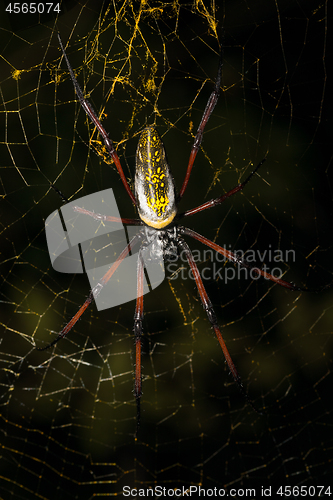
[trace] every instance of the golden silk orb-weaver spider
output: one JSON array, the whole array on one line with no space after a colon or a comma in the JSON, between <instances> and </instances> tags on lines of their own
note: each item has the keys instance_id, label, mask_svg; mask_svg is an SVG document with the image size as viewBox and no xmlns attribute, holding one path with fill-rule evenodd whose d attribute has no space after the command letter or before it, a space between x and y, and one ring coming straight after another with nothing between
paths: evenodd
<instances>
[{"instance_id":1,"label":"golden silk orb-weaver spider","mask_svg":"<svg viewBox=\"0 0 333 500\"><path fill-rule=\"evenodd\" d=\"M153 241L152 252L169 260L181 252L185 256L194 278L203 307L223 352L226 362L234 380L249 403L253 406L244 389L239 375L230 355L220 330L212 304L208 296L191 250L184 237L191 237L240 266L251 269L257 276L261 276L293 291L301 291L305 289L270 274L262 269L251 266L234 253L229 251L190 229L178 224L179 220L219 205L244 188L265 160L262 160L244 181L226 193L216 198L206 202L181 214L177 213L178 204L184 194L188 184L194 162L202 141L205 127L219 98L222 68L222 56L219 62L214 88L209 98L193 142L183 183L177 195L173 179L168 165L163 144L155 126L148 126L143 130L139 139L136 155L135 194L131 190L122 169L119 158L112 142L91 105L84 97L65 52L60 36L58 35L60 46L77 95L82 107L102 137L106 148L119 172L122 182L131 201L137 208L139 219L120 219L121 223L143 226L139 232L124 249L96 287L92 290L83 304L58 335L52 343L38 350L46 349L54 345L68 334L91 303L96 295L103 288L134 245L140 244L137 266L137 294L133 330L135 338L135 374L134 393L137 405L137 424L140 419L140 402L142 393L141 348L144 315L143 298L144 263L142 257L142 250L148 243ZM76 211L81 212L98 220L113 221L115 217L102 215L75 207Z\"/></svg>"}]
</instances>

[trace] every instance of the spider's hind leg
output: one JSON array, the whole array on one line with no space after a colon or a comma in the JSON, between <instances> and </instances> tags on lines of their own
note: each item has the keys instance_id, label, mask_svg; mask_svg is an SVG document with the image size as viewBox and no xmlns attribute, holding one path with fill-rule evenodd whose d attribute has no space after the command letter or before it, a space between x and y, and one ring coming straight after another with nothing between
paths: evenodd
<instances>
[{"instance_id":1,"label":"spider's hind leg","mask_svg":"<svg viewBox=\"0 0 333 500\"><path fill-rule=\"evenodd\" d=\"M137 434L140 423L140 405L142 393L142 384L141 361L142 334L143 328L142 326L144 313L143 304L143 294L144 272L144 266L141 249L138 256L137 273L137 292L136 305L133 330L135 337L135 345L136 351L135 360L135 378L134 391L137 407L136 434Z\"/></svg>"},{"instance_id":2,"label":"spider's hind leg","mask_svg":"<svg viewBox=\"0 0 333 500\"><path fill-rule=\"evenodd\" d=\"M251 406L257 413L261 414L262 412L258 411L248 396L244 388L239 374L233 362L223 338L217 320L216 315L211 302L205 289L197 266L191 251L186 242L180 237L178 236L177 243L179 247L184 253L191 268L200 296L203 307L211 324L223 352L226 361L234 380L237 384L241 392Z\"/></svg>"}]
</instances>

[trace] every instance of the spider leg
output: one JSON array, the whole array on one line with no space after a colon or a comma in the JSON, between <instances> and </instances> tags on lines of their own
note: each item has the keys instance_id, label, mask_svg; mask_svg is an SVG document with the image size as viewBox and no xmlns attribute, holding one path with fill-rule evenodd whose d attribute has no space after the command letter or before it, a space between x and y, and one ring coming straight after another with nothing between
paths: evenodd
<instances>
[{"instance_id":1,"label":"spider leg","mask_svg":"<svg viewBox=\"0 0 333 500\"><path fill-rule=\"evenodd\" d=\"M84 110L102 137L106 148L110 155L118 171L124 186L130 198L134 205L136 205L136 200L134 195L129 186L125 176L118 156L113 145L113 141L109 137L93 108L89 102L84 98L82 91L77 81L72 68L70 64L62 43L59 32L58 34L58 38L61 49L65 60L77 95L79 99L81 105Z\"/></svg>"},{"instance_id":2,"label":"spider leg","mask_svg":"<svg viewBox=\"0 0 333 500\"><path fill-rule=\"evenodd\" d=\"M188 228L184 227L178 227L180 234L189 236L211 248L222 255L229 260L245 268L249 269L257 275L259 275L284 287L290 290L295 291L309 291L308 289L297 286L292 283L276 277L265 271L257 267L252 266L244 261L238 256L234 253L216 244L203 236Z\"/></svg>"},{"instance_id":3,"label":"spider leg","mask_svg":"<svg viewBox=\"0 0 333 500\"><path fill-rule=\"evenodd\" d=\"M200 296L203 307L213 328L222 350L226 361L230 371L241 392L251 406L257 413L261 413L254 406L247 394L244 388L240 377L230 355L220 330L217 321L216 315L211 302L205 289L197 266L191 251L188 245L183 239L179 237L176 242L180 248L185 254L192 271Z\"/></svg>"},{"instance_id":4,"label":"spider leg","mask_svg":"<svg viewBox=\"0 0 333 500\"><path fill-rule=\"evenodd\" d=\"M182 197L186 189L191 173L192 168L199 149L202 141L205 127L214 109L219 97L220 92L221 78L223 61L222 52L221 54L214 89L209 98L194 140L191 151L187 168L186 174L180 191L178 197L178 202Z\"/></svg>"},{"instance_id":5,"label":"spider leg","mask_svg":"<svg viewBox=\"0 0 333 500\"><path fill-rule=\"evenodd\" d=\"M245 180L244 182L238 184L237 186L221 196L215 199L213 199L199 206L192 209L188 210L182 214L179 215L179 219L180 218L188 216L193 215L202 211L213 207L223 203L226 199L240 191L244 188L246 184L250 181L253 176L262 165L266 159L265 157L256 167Z\"/></svg>"},{"instance_id":6,"label":"spider leg","mask_svg":"<svg viewBox=\"0 0 333 500\"><path fill-rule=\"evenodd\" d=\"M144 313L143 304L143 291L144 267L141 252L139 253L137 268L137 296L133 330L135 337L136 356L135 357L135 377L134 394L136 399L137 409L137 431L140 423L140 404L142 393L142 384L141 361L141 354L142 326Z\"/></svg>"},{"instance_id":7,"label":"spider leg","mask_svg":"<svg viewBox=\"0 0 333 500\"><path fill-rule=\"evenodd\" d=\"M113 216L110 216L104 215L75 206L73 208L74 211L82 214L87 215L97 220L112 222L120 222L124 224L137 225L141 225L144 223L139 219L121 218Z\"/></svg>"},{"instance_id":8,"label":"spider leg","mask_svg":"<svg viewBox=\"0 0 333 500\"><path fill-rule=\"evenodd\" d=\"M36 350L43 351L53 346L61 339L67 336L67 335L77 322L85 311L93 301L94 297L96 297L107 283L121 263L124 259L138 242L140 238L139 235L135 235L121 253L116 260L101 279L99 283L91 290L87 298L83 304L77 312L66 325L61 331L55 339L45 347L37 347Z\"/></svg>"},{"instance_id":9,"label":"spider leg","mask_svg":"<svg viewBox=\"0 0 333 500\"><path fill-rule=\"evenodd\" d=\"M113 216L108 216L104 215L91 211L85 209L80 207L74 206L73 209L76 212L92 217L96 220L106 221L111 222L120 222L124 224L135 225L143 225L142 221L139 219L121 218ZM50 186L62 199L65 204L70 202L60 190L51 183Z\"/></svg>"}]
</instances>

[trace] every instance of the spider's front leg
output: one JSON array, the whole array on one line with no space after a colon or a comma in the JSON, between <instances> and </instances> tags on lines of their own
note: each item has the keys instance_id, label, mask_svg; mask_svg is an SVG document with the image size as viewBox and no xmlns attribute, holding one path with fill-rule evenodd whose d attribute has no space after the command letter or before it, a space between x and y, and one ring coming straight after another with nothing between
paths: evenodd
<instances>
[{"instance_id":1,"label":"spider's front leg","mask_svg":"<svg viewBox=\"0 0 333 500\"><path fill-rule=\"evenodd\" d=\"M238 192L243 190L243 189L257 171L262 165L265 162L266 158L264 158L243 182L238 184L237 186L219 197L206 202L203 204L192 209L188 210L179 216L180 218L196 214L207 209L212 208L224 202L225 200Z\"/></svg>"},{"instance_id":2,"label":"spider's front leg","mask_svg":"<svg viewBox=\"0 0 333 500\"><path fill-rule=\"evenodd\" d=\"M136 206L136 201L135 197L128 184L127 180L125 176L117 153L113 145L113 141L109 138L108 134L104 128L92 106L84 97L81 89L74 74L74 72L71 66L62 43L59 33L58 32L58 37L59 43L62 53L67 65L68 70L70 74L75 91L79 99L81 105L93 124L101 135L103 139L106 148L112 159L115 164L124 186L132 202Z\"/></svg>"},{"instance_id":3,"label":"spider's front leg","mask_svg":"<svg viewBox=\"0 0 333 500\"><path fill-rule=\"evenodd\" d=\"M205 128L210 117L218 101L220 93L221 79L222 75L223 55L221 51L217 74L215 82L214 88L209 98L200 123L195 136L193 144L191 150L187 168L184 180L178 196L178 202L182 198L187 187L190 177L194 162L201 145Z\"/></svg>"}]
</instances>

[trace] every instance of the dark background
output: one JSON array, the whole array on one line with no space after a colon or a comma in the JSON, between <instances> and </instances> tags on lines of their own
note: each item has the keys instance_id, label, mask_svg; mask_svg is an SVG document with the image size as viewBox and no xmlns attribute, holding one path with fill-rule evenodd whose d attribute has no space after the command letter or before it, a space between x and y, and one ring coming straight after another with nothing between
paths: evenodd
<instances>
[{"instance_id":1,"label":"dark background","mask_svg":"<svg viewBox=\"0 0 333 500\"><path fill-rule=\"evenodd\" d=\"M205 282L230 352L252 401L264 414L255 413L233 383L191 280L167 280L154 292L145 296L142 420L137 440L135 436L136 411L133 390L134 343L132 331L135 302L100 313L93 304L68 336L50 351L38 352L33 348L51 341L84 301L90 289L86 276L61 275L51 268L45 239L44 220L63 203L50 186L52 182L70 201L112 186L122 217L136 217L115 168L102 160L98 136L78 105L55 35L58 29L80 84L98 113L104 112L103 124L117 147L126 177L133 180L137 137L146 124L156 123L161 133L178 190L181 186L193 138L216 77L220 43L224 59L221 97L207 128L180 212L230 190L266 155L266 162L244 191L218 207L182 222L227 249L295 251L295 260L280 265L287 279L314 290L332 282L331 65L326 46L331 34L326 2L260 1L222 1L212 10L211 3L193 4L129 3L63 2L60 15L6 15L2 4L0 133L1 183L1 435L2 457L0 467L2 498L81 498L120 493L124 485L139 488L160 485L170 488L198 485L208 488L251 488L329 484L332 455L332 400L330 391L332 360L332 293L329 288L319 293L292 293L269 282L240 279L224 284L220 279ZM187 240L192 249L204 250L198 242ZM198 262L201 269L214 263Z\"/></svg>"}]
</instances>

